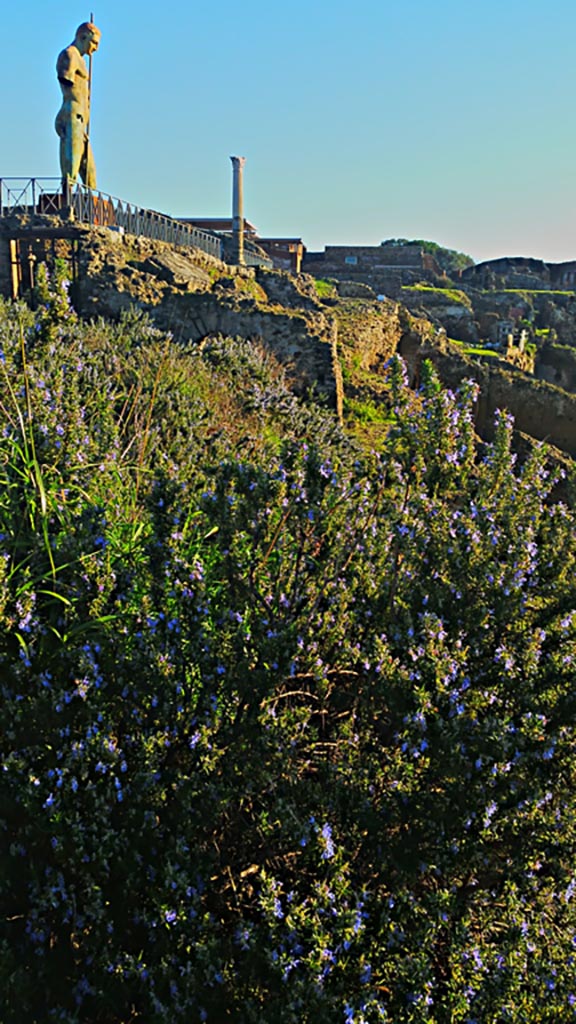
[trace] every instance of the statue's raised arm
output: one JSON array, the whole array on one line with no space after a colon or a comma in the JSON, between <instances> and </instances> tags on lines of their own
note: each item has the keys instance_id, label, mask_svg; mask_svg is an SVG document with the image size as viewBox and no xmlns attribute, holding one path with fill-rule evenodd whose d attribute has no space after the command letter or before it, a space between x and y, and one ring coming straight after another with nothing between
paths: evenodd
<instances>
[{"instance_id":1,"label":"statue's raised arm","mask_svg":"<svg viewBox=\"0 0 576 1024\"><path fill-rule=\"evenodd\" d=\"M74 41L60 53L56 65L58 80L62 89L63 102L56 118L55 127L60 139L60 166L64 183L76 182L78 175L89 188L96 188L96 171L88 134L90 119L90 87L88 71L84 57L97 51L101 36L100 30L91 22L85 22L78 27Z\"/></svg>"}]
</instances>

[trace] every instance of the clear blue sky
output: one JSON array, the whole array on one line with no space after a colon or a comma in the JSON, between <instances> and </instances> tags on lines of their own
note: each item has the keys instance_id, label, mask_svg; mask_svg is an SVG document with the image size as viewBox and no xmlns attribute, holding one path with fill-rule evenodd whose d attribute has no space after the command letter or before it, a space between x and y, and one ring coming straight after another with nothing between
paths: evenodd
<instances>
[{"instance_id":1,"label":"clear blue sky","mask_svg":"<svg viewBox=\"0 0 576 1024\"><path fill-rule=\"evenodd\" d=\"M58 175L58 146L52 123L61 99L54 68L57 55L92 9L104 36L94 60L92 135L100 187L113 195L175 215L224 216L231 212L231 155L245 155L245 214L265 235L297 235L313 250L328 244L376 244L388 237L428 238L469 253L478 260L504 255L529 255L551 260L576 259L576 59L576 4L570 0L548 5L539 0L488 0L465 4L450 0L343 0L271 3L263 0L216 0L203 4L125 0L94 0L94 8L29 0L3 7L0 37L0 175Z\"/></svg>"}]
</instances>

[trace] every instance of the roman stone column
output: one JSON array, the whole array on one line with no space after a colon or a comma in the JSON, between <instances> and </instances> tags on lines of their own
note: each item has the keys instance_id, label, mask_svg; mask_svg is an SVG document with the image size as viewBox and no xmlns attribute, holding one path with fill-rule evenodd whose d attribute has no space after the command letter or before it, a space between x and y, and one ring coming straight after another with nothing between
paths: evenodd
<instances>
[{"instance_id":1,"label":"roman stone column","mask_svg":"<svg viewBox=\"0 0 576 1024\"><path fill-rule=\"evenodd\" d=\"M246 157L231 156L233 167L233 215L232 224L233 246L233 257L236 264L241 266L244 265L244 223L243 200L243 169Z\"/></svg>"}]
</instances>

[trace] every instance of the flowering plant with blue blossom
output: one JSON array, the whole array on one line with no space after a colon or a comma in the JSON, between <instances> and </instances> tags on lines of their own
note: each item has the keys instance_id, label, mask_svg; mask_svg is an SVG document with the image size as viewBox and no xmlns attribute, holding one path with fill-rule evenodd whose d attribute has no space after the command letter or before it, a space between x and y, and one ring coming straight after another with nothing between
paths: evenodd
<instances>
[{"instance_id":1,"label":"flowering plant with blue blossom","mask_svg":"<svg viewBox=\"0 0 576 1024\"><path fill-rule=\"evenodd\" d=\"M8 1024L22 1021L118 1024L122 1021L371 1024L576 1021L574 674L576 619L574 518L569 506L549 498L554 481L541 449L516 466L509 417L499 414L492 443L479 445L473 429L476 386L468 381L453 395L426 368L420 394L409 393L398 361L390 367L394 419L381 450L366 453L347 440L330 416L290 396L276 367L242 341L215 340L201 352L172 343L134 313L115 326L65 322L59 335L34 330L39 313L4 305L0 310L3 388L0 452L0 1017Z\"/></svg>"}]
</instances>

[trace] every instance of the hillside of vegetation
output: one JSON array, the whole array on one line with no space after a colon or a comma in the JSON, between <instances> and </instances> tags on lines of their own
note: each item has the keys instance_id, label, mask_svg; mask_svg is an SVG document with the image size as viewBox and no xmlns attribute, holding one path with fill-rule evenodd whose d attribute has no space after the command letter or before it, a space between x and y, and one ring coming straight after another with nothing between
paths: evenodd
<instances>
[{"instance_id":1,"label":"hillside of vegetation","mask_svg":"<svg viewBox=\"0 0 576 1024\"><path fill-rule=\"evenodd\" d=\"M458 393L443 389L427 364L417 394L409 389L398 357L386 369L387 406L374 451L345 433L332 412L293 396L273 356L240 339L214 338L201 345L176 343L140 314L128 311L117 323L78 321L62 287L53 286L34 313L23 305L0 305L0 690L0 1020L5 1024L197 1024L376 1024L559 1024L576 1018L576 695L576 547L573 512L549 496L555 481L538 446L520 469L511 450L512 423L498 413L492 443L480 444L473 429L474 381L464 381Z\"/></svg>"}]
</instances>

